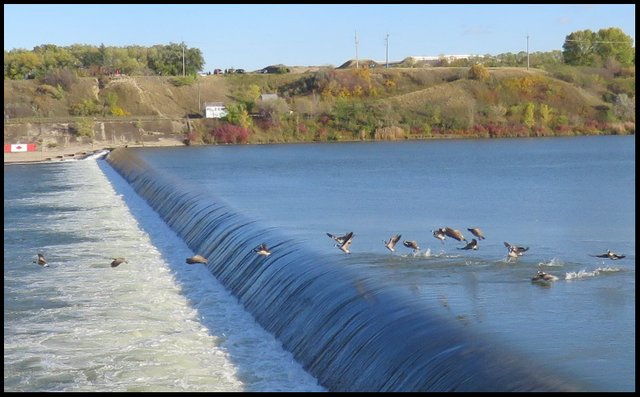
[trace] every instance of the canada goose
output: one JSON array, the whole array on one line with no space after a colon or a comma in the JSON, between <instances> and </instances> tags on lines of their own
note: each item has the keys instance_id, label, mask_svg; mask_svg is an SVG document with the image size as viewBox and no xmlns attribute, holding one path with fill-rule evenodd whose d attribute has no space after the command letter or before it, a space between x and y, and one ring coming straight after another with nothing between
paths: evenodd
<instances>
[{"instance_id":1,"label":"canada goose","mask_svg":"<svg viewBox=\"0 0 640 397\"><path fill-rule=\"evenodd\" d=\"M349 233L345 233L345 235L341 236L334 235L330 233L326 233L327 235L328 236L335 240L338 244L343 244L347 239L353 232L347 232Z\"/></svg>"},{"instance_id":2,"label":"canada goose","mask_svg":"<svg viewBox=\"0 0 640 397\"><path fill-rule=\"evenodd\" d=\"M269 256L271 253L266 244L264 243L261 244L261 245L253 249L253 251L262 256Z\"/></svg>"},{"instance_id":3,"label":"canada goose","mask_svg":"<svg viewBox=\"0 0 640 397\"><path fill-rule=\"evenodd\" d=\"M114 258L112 262L111 263L111 267L116 267L123 263L128 263L128 262L125 258L121 257L117 257L119 258Z\"/></svg>"},{"instance_id":4,"label":"canada goose","mask_svg":"<svg viewBox=\"0 0 640 397\"><path fill-rule=\"evenodd\" d=\"M49 267L49 266L43 254L42 253L38 253L37 256L37 260L34 260L33 263L37 263L39 265L43 267Z\"/></svg>"},{"instance_id":5,"label":"canada goose","mask_svg":"<svg viewBox=\"0 0 640 397\"><path fill-rule=\"evenodd\" d=\"M555 276L545 272L538 270L537 275L533 277L532 277L531 281L534 282L550 282L557 281L558 277Z\"/></svg>"},{"instance_id":6,"label":"canada goose","mask_svg":"<svg viewBox=\"0 0 640 397\"><path fill-rule=\"evenodd\" d=\"M438 228L440 229L432 230L432 232L433 236L438 239L444 244L444 240L446 239L446 235L444 231L444 228Z\"/></svg>"},{"instance_id":7,"label":"canada goose","mask_svg":"<svg viewBox=\"0 0 640 397\"><path fill-rule=\"evenodd\" d=\"M203 263L204 264L208 263L208 259L200 255L194 255L194 256L187 258L186 259L186 263L189 264Z\"/></svg>"},{"instance_id":8,"label":"canada goose","mask_svg":"<svg viewBox=\"0 0 640 397\"><path fill-rule=\"evenodd\" d=\"M485 239L485 238L482 232L479 228L467 228L468 232L469 231L475 236L479 239L481 240Z\"/></svg>"},{"instance_id":9,"label":"canada goose","mask_svg":"<svg viewBox=\"0 0 640 397\"><path fill-rule=\"evenodd\" d=\"M337 247L342 251L348 254L350 254L350 250L349 249L352 242L353 236L354 238L353 232L349 232L344 236L345 238L343 242L335 245Z\"/></svg>"},{"instance_id":10,"label":"canada goose","mask_svg":"<svg viewBox=\"0 0 640 397\"><path fill-rule=\"evenodd\" d=\"M476 239L474 238L467 244L463 247L457 249L464 250L470 250L468 249L477 250L478 248L478 244Z\"/></svg>"},{"instance_id":11,"label":"canada goose","mask_svg":"<svg viewBox=\"0 0 640 397\"><path fill-rule=\"evenodd\" d=\"M398 241L400 240L401 236L400 234L395 234L388 240L390 241L384 241L385 247L391 251L393 252L395 251L395 247Z\"/></svg>"},{"instance_id":12,"label":"canada goose","mask_svg":"<svg viewBox=\"0 0 640 397\"><path fill-rule=\"evenodd\" d=\"M625 258L625 255L618 254L613 252L609 250L607 250L607 252L602 254L594 255L590 255L592 256L602 258L609 258L607 259L615 260Z\"/></svg>"},{"instance_id":13,"label":"canada goose","mask_svg":"<svg viewBox=\"0 0 640 397\"><path fill-rule=\"evenodd\" d=\"M508 251L508 256L511 257L516 258L523 255L523 253L529 249L529 247L518 246L512 245L507 242L503 242Z\"/></svg>"},{"instance_id":14,"label":"canada goose","mask_svg":"<svg viewBox=\"0 0 640 397\"><path fill-rule=\"evenodd\" d=\"M460 231L449 227L446 227L442 229L445 235L455 239L459 241L467 241L466 239Z\"/></svg>"},{"instance_id":15,"label":"canada goose","mask_svg":"<svg viewBox=\"0 0 640 397\"><path fill-rule=\"evenodd\" d=\"M406 240L404 242L403 240L403 245L408 248L410 248L414 250L414 252L420 250L420 248L415 240Z\"/></svg>"}]
</instances>

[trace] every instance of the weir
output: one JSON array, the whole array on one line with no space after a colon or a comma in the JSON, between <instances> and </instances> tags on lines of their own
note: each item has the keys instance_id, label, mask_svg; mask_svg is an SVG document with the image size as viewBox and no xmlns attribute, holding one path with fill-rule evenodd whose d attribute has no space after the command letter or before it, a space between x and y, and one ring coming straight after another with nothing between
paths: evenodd
<instances>
[{"instance_id":1,"label":"weir","mask_svg":"<svg viewBox=\"0 0 640 397\"><path fill-rule=\"evenodd\" d=\"M210 193L204 193L196 186L159 173L148 165L131 150L117 149L108 155L107 161L188 245L193 251L209 258L208 269L243 305L263 328L272 333L306 370L330 391L568 391L584 389L567 378L549 371L502 346L470 332L452 318L444 317L402 289L386 286L382 280L369 278L339 264L335 258L315 253L277 229L267 228L231 209ZM258 256L251 249L265 242L273 252L269 257Z\"/></svg>"}]
</instances>

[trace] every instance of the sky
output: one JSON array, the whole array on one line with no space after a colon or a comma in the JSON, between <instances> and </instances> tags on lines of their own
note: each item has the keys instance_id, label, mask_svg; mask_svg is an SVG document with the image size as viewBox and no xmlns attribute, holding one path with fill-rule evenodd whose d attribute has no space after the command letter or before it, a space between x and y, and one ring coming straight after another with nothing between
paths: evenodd
<instances>
[{"instance_id":1,"label":"sky","mask_svg":"<svg viewBox=\"0 0 640 397\"><path fill-rule=\"evenodd\" d=\"M361 59L395 62L410 56L480 55L527 51L531 52L561 50L566 36L575 31L590 29L595 32L612 27L620 28L635 41L635 4L595 4L573 5L549 4L514 4L510 5L480 4L239 4L4 4L4 50L28 49L45 44L64 46L83 44L123 47L130 45L150 46L184 42L186 46L200 49L205 61L204 70L239 68L251 71L277 64L292 66L339 66L350 60Z\"/></svg>"}]
</instances>

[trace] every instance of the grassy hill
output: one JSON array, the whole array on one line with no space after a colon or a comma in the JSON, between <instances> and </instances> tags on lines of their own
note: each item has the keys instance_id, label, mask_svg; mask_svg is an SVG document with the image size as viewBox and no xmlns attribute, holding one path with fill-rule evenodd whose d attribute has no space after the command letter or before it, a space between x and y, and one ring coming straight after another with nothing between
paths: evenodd
<instances>
[{"instance_id":1,"label":"grassy hill","mask_svg":"<svg viewBox=\"0 0 640 397\"><path fill-rule=\"evenodd\" d=\"M152 76L87 78L61 76L59 81L4 80L5 142L8 124L68 122L70 134L79 134L96 140L95 129L81 126L102 120L130 121L191 118L183 134L188 143L252 143L372 139L418 139L448 137L546 136L580 134L635 134L635 67L615 70L561 66L551 70L515 68L481 68L472 73L468 67L394 68L353 68L346 64L345 68L296 68L285 74L261 74L257 73L187 77L156 77ZM202 105L206 102L223 102L231 112L226 120L202 119ZM260 94L277 93L279 98L263 101Z\"/></svg>"}]
</instances>

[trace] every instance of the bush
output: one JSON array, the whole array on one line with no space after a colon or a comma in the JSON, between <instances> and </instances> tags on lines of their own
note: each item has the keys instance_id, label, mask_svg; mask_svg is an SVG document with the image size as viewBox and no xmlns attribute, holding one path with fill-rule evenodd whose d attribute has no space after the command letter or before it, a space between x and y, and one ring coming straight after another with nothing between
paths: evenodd
<instances>
[{"instance_id":1,"label":"bush","mask_svg":"<svg viewBox=\"0 0 640 397\"><path fill-rule=\"evenodd\" d=\"M489 72L483 65L479 64L475 64L469 69L469 73L468 77L469 79L482 81L486 80L489 76Z\"/></svg>"},{"instance_id":2,"label":"bush","mask_svg":"<svg viewBox=\"0 0 640 397\"><path fill-rule=\"evenodd\" d=\"M220 126L213 129L210 134L215 142L218 143L230 144L233 143L246 143L248 140L250 134L248 129L237 125L229 124L224 124Z\"/></svg>"},{"instance_id":3,"label":"bush","mask_svg":"<svg viewBox=\"0 0 640 397\"><path fill-rule=\"evenodd\" d=\"M189 86L193 85L196 81L196 76L194 75L191 75L187 76L183 76L175 77L170 79L170 83L176 87L185 86Z\"/></svg>"},{"instance_id":4,"label":"bush","mask_svg":"<svg viewBox=\"0 0 640 397\"><path fill-rule=\"evenodd\" d=\"M54 69L49 71L44 75L42 79L42 83L55 87L59 86L66 91L70 89L72 85L76 83L78 79L76 72L65 68L66 69Z\"/></svg>"}]
</instances>

